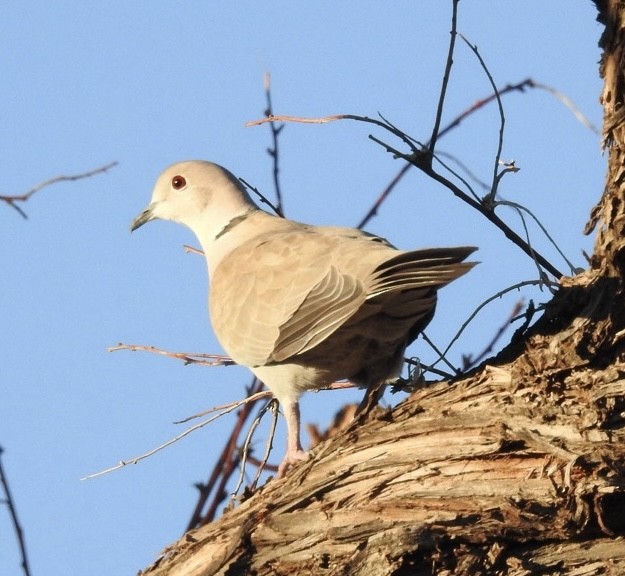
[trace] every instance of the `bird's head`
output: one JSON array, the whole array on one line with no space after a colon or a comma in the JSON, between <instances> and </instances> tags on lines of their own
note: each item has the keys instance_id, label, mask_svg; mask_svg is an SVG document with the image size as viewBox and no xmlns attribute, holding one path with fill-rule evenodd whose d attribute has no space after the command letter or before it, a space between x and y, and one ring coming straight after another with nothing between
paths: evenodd
<instances>
[{"instance_id":1,"label":"bird's head","mask_svg":"<svg viewBox=\"0 0 625 576\"><path fill-rule=\"evenodd\" d=\"M217 164L205 161L188 161L175 164L167 168L159 177L155 185L150 204L131 224L131 232L153 219L171 220L186 225L198 235L198 232L208 233L220 231L229 221L247 211L254 205L246 191L234 175Z\"/></svg>"}]
</instances>

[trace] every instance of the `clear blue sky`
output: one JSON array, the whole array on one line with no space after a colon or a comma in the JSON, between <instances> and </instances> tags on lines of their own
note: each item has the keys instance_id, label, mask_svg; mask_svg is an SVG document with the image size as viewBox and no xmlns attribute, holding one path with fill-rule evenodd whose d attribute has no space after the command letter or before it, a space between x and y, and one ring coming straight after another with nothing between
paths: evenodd
<instances>
[{"instance_id":1,"label":"clear blue sky","mask_svg":"<svg viewBox=\"0 0 625 576\"><path fill-rule=\"evenodd\" d=\"M107 174L42 190L25 205L29 220L0 203L3 313L0 334L0 444L6 449L3 459L25 533L33 575L133 575L182 533L197 495L192 483L204 480L233 420L226 418L143 463L91 481L79 482L81 477L148 450L180 431L171 422L212 406L241 398L249 378L244 368L200 368L141 353L105 351L118 342L152 345L179 351L220 352L209 325L206 308L206 273L203 259L183 253L182 244L195 242L187 230L169 223L153 223L130 236L129 222L146 204L159 171L174 161L199 158L217 161L272 196L268 127L245 128L244 122L263 116L263 72L272 72L275 112L306 116L379 113L423 141L430 135L449 36L450 2L437 0L382 2L157 2L153 1L46 3L27 0L5 4L0 22L0 68L1 194L20 194L48 177L85 171L115 160L120 164ZM588 212L602 191L604 171L598 136L582 126L564 106L545 91L506 96L506 135L502 158L515 161L522 171L504 178L501 195L534 209L575 266L585 265L580 251L592 249L592 239L581 235ZM460 3L460 30L478 47L498 85L531 77L565 92L596 125L600 125L597 41L601 32L591 3L560 0L507 3L478 0ZM416 172L409 174L367 229L402 247L477 244L481 265L441 295L439 313L427 333L443 347L480 301L515 282L537 278L533 263L485 220ZM372 132L392 143L390 136L359 123L343 122L320 126L289 124L281 135L281 175L287 216L316 224L355 225L401 165L366 137ZM440 150L454 154L485 180L491 174L499 127L495 106L481 111L440 142ZM490 92L488 81L472 53L459 43L445 116L448 120ZM480 351L520 297L544 302L548 295L535 290L508 296L481 313L450 355ZM304 420L326 425L339 404L359 398L355 392L309 394L303 403ZM21 575L15 540L6 509L0 507L0 574ZM533 242L563 270L567 267L533 227ZM502 209L508 221L522 231L516 214ZM427 361L432 353L418 345L413 352Z\"/></svg>"}]
</instances>

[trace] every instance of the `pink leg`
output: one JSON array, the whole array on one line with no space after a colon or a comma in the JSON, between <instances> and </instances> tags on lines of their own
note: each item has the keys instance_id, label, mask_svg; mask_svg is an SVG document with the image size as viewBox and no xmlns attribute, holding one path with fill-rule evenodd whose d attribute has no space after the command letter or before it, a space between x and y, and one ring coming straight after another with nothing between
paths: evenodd
<instances>
[{"instance_id":1,"label":"pink leg","mask_svg":"<svg viewBox=\"0 0 625 576\"><path fill-rule=\"evenodd\" d=\"M300 439L300 414L298 402L284 402L282 405L287 427L287 450L284 458L278 469L277 478L283 477L290 466L300 461L304 461L309 458L309 454L302 449Z\"/></svg>"}]
</instances>

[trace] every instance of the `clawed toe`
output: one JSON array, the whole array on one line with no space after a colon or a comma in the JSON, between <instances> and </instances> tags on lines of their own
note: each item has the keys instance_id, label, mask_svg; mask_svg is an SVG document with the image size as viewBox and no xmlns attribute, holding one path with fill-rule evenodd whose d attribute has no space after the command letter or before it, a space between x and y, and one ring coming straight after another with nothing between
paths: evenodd
<instances>
[{"instance_id":1,"label":"clawed toe","mask_svg":"<svg viewBox=\"0 0 625 576\"><path fill-rule=\"evenodd\" d=\"M308 452L298 449L299 450L290 451L286 454L278 469L277 473L276 478L282 478L286 473L291 466L300 462L309 460L310 456Z\"/></svg>"}]
</instances>

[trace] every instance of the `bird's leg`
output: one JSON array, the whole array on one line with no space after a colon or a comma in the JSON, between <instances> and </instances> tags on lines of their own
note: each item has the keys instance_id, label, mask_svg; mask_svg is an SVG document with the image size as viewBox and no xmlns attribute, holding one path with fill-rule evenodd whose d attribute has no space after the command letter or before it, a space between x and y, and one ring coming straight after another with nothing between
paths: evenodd
<instances>
[{"instance_id":1,"label":"bird's leg","mask_svg":"<svg viewBox=\"0 0 625 576\"><path fill-rule=\"evenodd\" d=\"M289 401L282 404L287 427L287 450L284 458L278 469L277 478L283 477L290 466L300 461L304 461L309 458L309 454L302 449L300 438L300 416L299 403Z\"/></svg>"}]
</instances>

